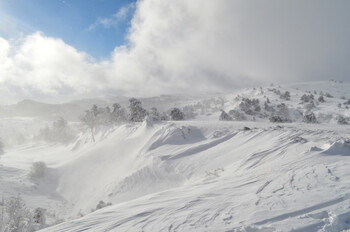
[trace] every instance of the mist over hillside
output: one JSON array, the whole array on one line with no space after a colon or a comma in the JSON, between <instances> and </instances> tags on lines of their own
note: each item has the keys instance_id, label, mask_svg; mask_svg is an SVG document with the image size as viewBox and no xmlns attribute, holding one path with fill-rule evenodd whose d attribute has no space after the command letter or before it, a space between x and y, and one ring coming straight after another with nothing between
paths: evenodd
<instances>
[{"instance_id":1,"label":"mist over hillside","mask_svg":"<svg viewBox=\"0 0 350 232\"><path fill-rule=\"evenodd\" d=\"M164 96L137 99L133 98L88 99L62 104L48 104L27 100L15 104L1 107L0 193L5 199L5 205L0 205L6 210L16 199L25 205L17 209L42 221L30 221L31 230L44 229L43 231L185 231L189 230L204 231L228 230L233 231L339 231L348 229L350 212L347 206L350 201L349 177L350 151L349 139L350 129L350 84L336 81L324 81L281 85L273 84L266 86L236 90L231 93L203 96ZM5 214L5 222L11 217ZM25 216L23 220L31 219Z\"/></svg>"}]
</instances>

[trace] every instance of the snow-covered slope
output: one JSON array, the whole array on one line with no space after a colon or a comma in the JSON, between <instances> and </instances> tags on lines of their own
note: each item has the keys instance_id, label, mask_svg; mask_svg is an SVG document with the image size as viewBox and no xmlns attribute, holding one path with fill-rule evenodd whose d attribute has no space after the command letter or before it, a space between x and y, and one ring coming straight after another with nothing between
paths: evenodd
<instances>
[{"instance_id":1,"label":"snow-covered slope","mask_svg":"<svg viewBox=\"0 0 350 232\"><path fill-rule=\"evenodd\" d=\"M80 133L74 142L67 145L32 141L19 146L13 146L0 156L0 194L9 197L20 193L30 207L42 207L48 209L52 222L58 217L67 221L42 231L293 231L341 231L350 228L350 126L337 124L333 119L337 115L350 116L349 111L343 104L349 97L349 84L330 82L309 83L242 90L237 93L202 99L190 99L181 106L206 107L203 114L198 114L194 120L178 122L154 122L147 120L141 123L127 123L99 128L96 135L96 143L92 142L89 133ZM270 123L267 116L256 116L254 121L219 121L220 110L238 109L242 98L258 98L261 105L269 98L271 106L285 103L291 112L305 112L300 100L305 91L316 92L315 98L321 91L333 95L311 110L321 119L318 124L305 124L296 114L290 113L291 123ZM49 167L47 177L34 181L27 177L32 163L43 160ZM291 100L281 99L274 88L281 92L290 91ZM112 205L92 212L101 200ZM34 122L31 128L26 118L28 131L35 131ZM18 120L6 120L19 128Z\"/></svg>"},{"instance_id":2,"label":"snow-covered slope","mask_svg":"<svg viewBox=\"0 0 350 232\"><path fill-rule=\"evenodd\" d=\"M195 123L195 125L182 124L157 124L149 128L143 125L124 137L125 141L136 142L138 138L144 138L145 143L137 143L132 149L128 148L122 160L117 145L115 152L95 148L96 153L87 155L69 165L66 179L60 179L64 184L59 187L63 196L79 199L75 203L82 209L91 207L99 199L111 202L115 204L78 219L50 228L44 231L234 231L251 231L260 230L269 231L298 229L304 231L338 231L349 228L350 210L350 146L344 135L350 134L349 128L338 128L330 131L328 127L312 127L307 128L303 125L290 125L286 127L271 127L270 125L255 123L248 125L255 129L245 131L240 129L244 124L237 123L207 124ZM112 138L108 143L114 143Z\"/></svg>"}]
</instances>

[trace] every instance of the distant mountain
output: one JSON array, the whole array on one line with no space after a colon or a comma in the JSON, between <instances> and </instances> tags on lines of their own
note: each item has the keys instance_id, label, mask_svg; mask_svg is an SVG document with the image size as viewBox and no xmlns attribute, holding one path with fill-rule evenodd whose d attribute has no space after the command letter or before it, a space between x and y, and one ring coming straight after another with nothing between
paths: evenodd
<instances>
[{"instance_id":1,"label":"distant mountain","mask_svg":"<svg viewBox=\"0 0 350 232\"><path fill-rule=\"evenodd\" d=\"M124 107L128 107L130 97L114 97L107 99L86 99L76 100L71 102L59 104L49 104L27 99L21 101L15 104L9 105L0 105L0 118L17 117L33 117L48 120L53 120L59 117L63 117L70 121L76 121L80 115L84 113L86 109L90 109L94 103L100 107L112 106L114 102L115 103L119 103ZM191 100L196 98L191 97L163 95L158 97L140 98L145 108L149 109L153 107L157 107L160 110L164 111L174 106L184 104Z\"/></svg>"},{"instance_id":2,"label":"distant mountain","mask_svg":"<svg viewBox=\"0 0 350 232\"><path fill-rule=\"evenodd\" d=\"M21 101L16 104L10 105L4 105L0 106L0 118L15 117L35 117L48 120L55 119L58 117L63 117L69 120L76 120L78 115L82 114L85 108L84 105L75 103L53 104L48 104L26 99L26 100Z\"/></svg>"}]
</instances>

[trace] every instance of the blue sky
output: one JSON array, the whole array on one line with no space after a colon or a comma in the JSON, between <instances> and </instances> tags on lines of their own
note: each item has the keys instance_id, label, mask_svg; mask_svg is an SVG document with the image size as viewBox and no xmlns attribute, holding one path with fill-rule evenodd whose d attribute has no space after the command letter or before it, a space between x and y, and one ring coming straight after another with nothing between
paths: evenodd
<instances>
[{"instance_id":1,"label":"blue sky","mask_svg":"<svg viewBox=\"0 0 350 232\"><path fill-rule=\"evenodd\" d=\"M43 32L46 36L60 38L66 43L74 47L80 51L84 51L97 59L108 57L115 47L125 43L125 36L130 24L134 9L134 0L29 0L0 0L0 37L7 39L16 39L38 31Z\"/></svg>"}]
</instances>

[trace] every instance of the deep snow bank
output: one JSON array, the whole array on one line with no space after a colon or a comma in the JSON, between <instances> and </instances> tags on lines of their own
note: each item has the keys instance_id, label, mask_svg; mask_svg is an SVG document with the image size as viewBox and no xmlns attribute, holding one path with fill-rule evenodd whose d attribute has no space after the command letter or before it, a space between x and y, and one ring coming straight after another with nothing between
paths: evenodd
<instances>
[{"instance_id":1,"label":"deep snow bank","mask_svg":"<svg viewBox=\"0 0 350 232\"><path fill-rule=\"evenodd\" d=\"M331 132L327 128L290 124L286 127L273 127L269 124L253 123L249 125L253 130L242 130L244 123L196 123L184 122L173 124L136 125L123 126L116 129L106 138L93 145L78 159L59 168L61 174L59 192L74 202L76 210L89 210L100 200L112 202L112 206L97 211L82 218L50 228L43 231L214 231L287 231L295 229L302 231L339 231L349 228L350 180L350 157L345 155L326 155L339 145L326 146L331 141L341 141L347 131L343 127Z\"/></svg>"}]
</instances>

